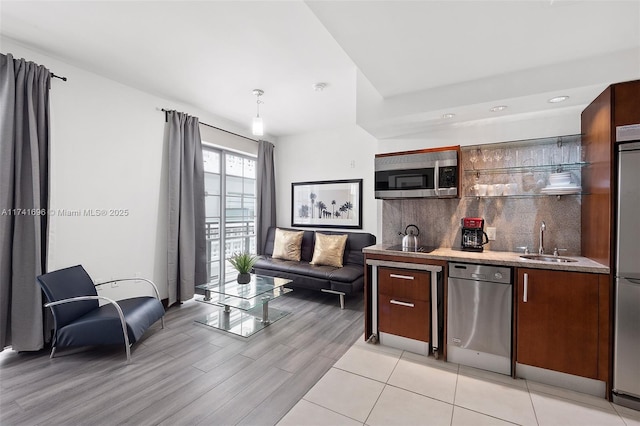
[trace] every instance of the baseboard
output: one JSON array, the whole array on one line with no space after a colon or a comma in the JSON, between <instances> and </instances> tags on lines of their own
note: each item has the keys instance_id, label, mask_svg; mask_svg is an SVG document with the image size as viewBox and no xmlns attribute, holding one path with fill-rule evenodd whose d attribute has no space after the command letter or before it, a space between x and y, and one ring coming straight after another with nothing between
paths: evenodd
<instances>
[{"instance_id":1,"label":"baseboard","mask_svg":"<svg viewBox=\"0 0 640 426\"><path fill-rule=\"evenodd\" d=\"M640 399L629 396L623 394L619 394L614 391L613 394L613 402L618 405L619 405L636 410L640 411Z\"/></svg>"},{"instance_id":2,"label":"baseboard","mask_svg":"<svg viewBox=\"0 0 640 426\"><path fill-rule=\"evenodd\" d=\"M380 344L426 356L429 356L429 342L426 342L395 335L381 332L379 334L379 340Z\"/></svg>"},{"instance_id":3,"label":"baseboard","mask_svg":"<svg viewBox=\"0 0 640 426\"><path fill-rule=\"evenodd\" d=\"M602 381L550 370L523 364L516 363L516 377L571 390L603 398L606 398L606 383Z\"/></svg>"}]
</instances>

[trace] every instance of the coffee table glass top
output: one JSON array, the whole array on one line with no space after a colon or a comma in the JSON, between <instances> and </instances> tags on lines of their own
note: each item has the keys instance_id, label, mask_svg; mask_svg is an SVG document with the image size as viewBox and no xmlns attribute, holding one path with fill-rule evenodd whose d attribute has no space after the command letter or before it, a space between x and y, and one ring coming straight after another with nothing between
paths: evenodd
<instances>
[{"instance_id":1,"label":"coffee table glass top","mask_svg":"<svg viewBox=\"0 0 640 426\"><path fill-rule=\"evenodd\" d=\"M284 287L293 281L288 279L251 274L251 283L243 284L238 284L236 280L231 281L224 283L210 283L197 286L199 288L205 290L205 298L201 301L213 304L233 307L244 310L248 310L263 304L267 300L272 300L292 290Z\"/></svg>"},{"instance_id":2,"label":"coffee table glass top","mask_svg":"<svg viewBox=\"0 0 640 426\"><path fill-rule=\"evenodd\" d=\"M251 279L250 283L244 284L238 284L235 277L230 281L225 283L208 283L196 287L214 293L246 299L251 299L272 291L277 288L280 288L292 282L292 280L282 278L266 276L251 274Z\"/></svg>"},{"instance_id":3,"label":"coffee table glass top","mask_svg":"<svg viewBox=\"0 0 640 426\"><path fill-rule=\"evenodd\" d=\"M196 322L237 335L248 337L287 315L288 312L278 310L269 306L269 301L293 290L285 287L293 280L252 274L250 283L244 284L238 284L235 277L230 281L225 283L210 283L196 286L205 291L205 296L198 301L218 306L223 306L224 310L215 311L209 314L204 318L195 320Z\"/></svg>"}]
</instances>

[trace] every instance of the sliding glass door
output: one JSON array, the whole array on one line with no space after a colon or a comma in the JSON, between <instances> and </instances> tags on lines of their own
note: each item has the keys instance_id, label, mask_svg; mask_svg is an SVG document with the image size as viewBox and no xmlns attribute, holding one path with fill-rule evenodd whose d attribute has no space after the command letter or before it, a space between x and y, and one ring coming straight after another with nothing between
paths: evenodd
<instances>
[{"instance_id":1,"label":"sliding glass door","mask_svg":"<svg viewBox=\"0 0 640 426\"><path fill-rule=\"evenodd\" d=\"M255 233L256 217L255 209L256 201L256 158L220 149L204 147L203 152L205 175L206 232L207 246L208 272L209 282L225 282L235 278L236 273L227 260L233 253L242 252L256 253L256 237Z\"/></svg>"}]
</instances>

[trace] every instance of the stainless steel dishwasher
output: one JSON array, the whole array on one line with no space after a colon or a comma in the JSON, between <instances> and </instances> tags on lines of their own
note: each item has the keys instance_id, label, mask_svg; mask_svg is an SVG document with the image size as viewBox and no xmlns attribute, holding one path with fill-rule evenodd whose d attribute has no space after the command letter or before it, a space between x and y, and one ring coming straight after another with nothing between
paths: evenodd
<instances>
[{"instance_id":1,"label":"stainless steel dishwasher","mask_svg":"<svg viewBox=\"0 0 640 426\"><path fill-rule=\"evenodd\" d=\"M447 361L479 368L504 374L511 375L512 329L512 269L508 267L491 266L449 262L447 325Z\"/></svg>"}]
</instances>

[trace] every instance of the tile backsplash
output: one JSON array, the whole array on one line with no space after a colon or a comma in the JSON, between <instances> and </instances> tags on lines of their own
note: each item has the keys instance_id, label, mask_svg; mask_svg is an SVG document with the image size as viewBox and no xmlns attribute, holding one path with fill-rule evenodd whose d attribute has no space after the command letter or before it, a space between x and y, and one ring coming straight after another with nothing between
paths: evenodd
<instances>
[{"instance_id":1,"label":"tile backsplash","mask_svg":"<svg viewBox=\"0 0 640 426\"><path fill-rule=\"evenodd\" d=\"M485 227L497 228L496 239L485 246L485 250L504 251L518 251L518 247L527 246L533 252L537 252L540 225L543 220L546 225L544 245L546 253L552 253L554 247L567 249L565 255L580 255L581 195L545 195L541 190L549 185L548 175L559 170L571 172L571 185L580 185L581 169L584 165L579 135L535 140L463 147L459 163L463 169L461 185L461 197L456 199L421 199L383 200L382 217L383 229L382 244L399 244L402 238L398 233L403 232L407 225L414 224L420 229L419 242L424 245L452 248L460 247L461 232L460 221L462 217L481 217L485 219ZM512 183L513 195L489 197L477 197L474 184L491 185Z\"/></svg>"}]
</instances>

